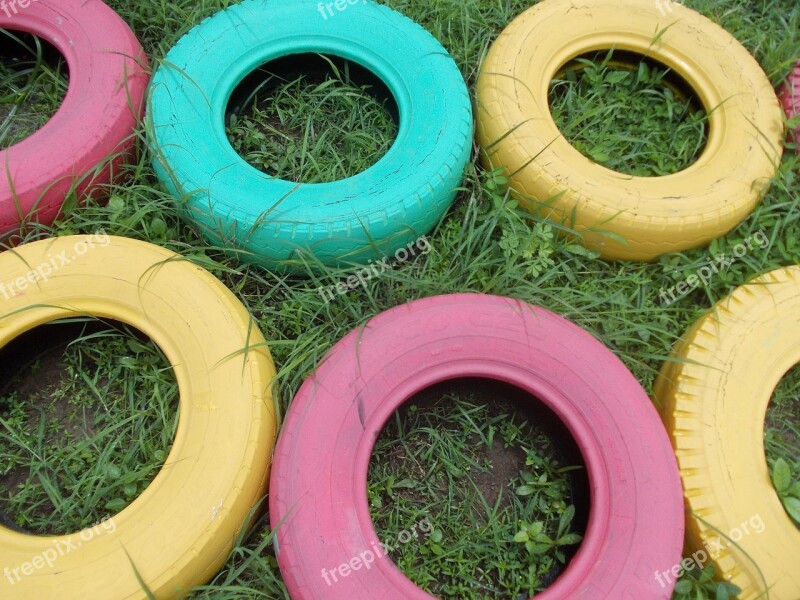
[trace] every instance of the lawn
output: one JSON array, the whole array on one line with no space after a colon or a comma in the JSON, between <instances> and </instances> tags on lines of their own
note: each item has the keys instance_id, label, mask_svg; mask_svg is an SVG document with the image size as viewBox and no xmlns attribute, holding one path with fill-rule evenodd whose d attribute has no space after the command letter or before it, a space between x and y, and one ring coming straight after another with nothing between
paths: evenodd
<instances>
[{"instance_id":1,"label":"lawn","mask_svg":"<svg viewBox=\"0 0 800 600\"><path fill-rule=\"evenodd\" d=\"M345 268L292 277L241 264L205 243L194 228L180 219L173 200L156 181L142 126L139 162L126 166L128 181L110 188L110 201L76 210L74 197L60 222L25 233L26 239L99 231L148 241L182 253L220 278L250 310L268 341L278 370L277 386L281 409L286 410L298 388L334 342L375 315L399 304L438 294L472 292L510 296L550 309L584 327L619 356L648 391L674 343L713 303L758 274L800 262L800 157L788 150L765 199L741 225L706 248L664 256L652 264L607 262L559 233L558 227L521 211L508 196L501 173L482 170L476 146L456 203L428 239L430 250L353 290L330 298L319 291L351 273ZM582 535L587 509L583 465L556 426L521 409L513 391L498 385L459 382L434 388L411 400L389 423L376 444L366 491L381 540L393 546L392 558L412 580L440 598L525 598L547 587L563 569ZM147 487L168 455L177 421L178 388L168 362L152 342L121 324L75 321L41 329L0 352L0 522L35 533L69 533L120 511ZM616 170L647 176L676 172L691 164L703 149L707 115L671 85L669 73L654 65L624 69L607 53L569 65L551 85L551 110L563 132L585 155ZM305 183L338 180L366 169L388 151L397 129L389 108L370 90L337 71L326 79L299 77L253 95L226 123L232 145L250 164L283 178ZM30 134L54 113L66 90L66 67L35 39L5 40L0 71L0 141L4 148ZM450 51L473 93L479 64L491 42L531 0L389 0L384 2L420 23ZM684 2L726 28L752 52L777 87L800 55L800 5L793 0L688 0ZM191 598L288 598L278 570L267 517L261 516L249 534L238 542L224 569L209 583L194 590ZM154 66L189 28L234 2L223 0L109 0L137 34ZM800 480L800 368L794 368L774 391L765 438L768 464L779 477ZM757 233L767 240L684 298L664 303L662 292ZM710 569L684 576L674 598L724 598L731 590L716 582ZM424 519L429 526L404 543L400 535ZM552 543L527 544L542 532Z\"/></svg>"}]
</instances>

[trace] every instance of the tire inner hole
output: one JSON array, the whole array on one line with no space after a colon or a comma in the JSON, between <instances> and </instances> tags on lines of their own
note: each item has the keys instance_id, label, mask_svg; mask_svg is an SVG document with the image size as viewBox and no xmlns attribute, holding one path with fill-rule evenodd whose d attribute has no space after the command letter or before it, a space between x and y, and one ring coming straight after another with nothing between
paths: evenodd
<instances>
[{"instance_id":1,"label":"tire inner hole","mask_svg":"<svg viewBox=\"0 0 800 600\"><path fill-rule=\"evenodd\" d=\"M636 53L616 50L583 54L564 65L555 76L549 87L549 105L554 121L566 139L587 158L611 170L642 177L670 175L684 170L696 162L705 148L708 136L708 112L687 81L662 63Z\"/></svg>"},{"instance_id":2,"label":"tire inner hole","mask_svg":"<svg viewBox=\"0 0 800 600\"><path fill-rule=\"evenodd\" d=\"M66 535L89 528L119 513L146 489L162 467L170 451L178 421L178 388L172 367L159 348L142 332L118 321L78 318L45 324L28 331L0 349L0 525L33 535Z\"/></svg>"},{"instance_id":3,"label":"tire inner hole","mask_svg":"<svg viewBox=\"0 0 800 600\"><path fill-rule=\"evenodd\" d=\"M786 373L773 393L767 412L764 439L766 459L773 485L784 508L796 527L800 530L800 428L797 424L797 416L800 412L800 365L796 365Z\"/></svg>"},{"instance_id":4,"label":"tire inner hole","mask_svg":"<svg viewBox=\"0 0 800 600\"><path fill-rule=\"evenodd\" d=\"M69 83L69 72L66 60L54 46L45 40L31 34L12 30L0 29L0 149L5 149L27 138L43 126L55 115L65 98Z\"/></svg>"},{"instance_id":5,"label":"tire inner hole","mask_svg":"<svg viewBox=\"0 0 800 600\"><path fill-rule=\"evenodd\" d=\"M388 152L397 136L400 120L399 110L393 94L382 80L363 66L337 56L306 53L286 56L263 65L248 75L233 91L225 115L225 125L228 138L235 151L252 166L274 177L300 183L326 183L351 177L371 167Z\"/></svg>"},{"instance_id":6,"label":"tire inner hole","mask_svg":"<svg viewBox=\"0 0 800 600\"><path fill-rule=\"evenodd\" d=\"M489 379L466 378L443 382L417 393L390 417L374 446L368 477L368 500L375 529L388 557L417 585L438 598L458 600L492 597L529 598L555 582L579 548L588 523L590 507L588 475L579 448L564 424L544 403L515 386Z\"/></svg>"}]
</instances>

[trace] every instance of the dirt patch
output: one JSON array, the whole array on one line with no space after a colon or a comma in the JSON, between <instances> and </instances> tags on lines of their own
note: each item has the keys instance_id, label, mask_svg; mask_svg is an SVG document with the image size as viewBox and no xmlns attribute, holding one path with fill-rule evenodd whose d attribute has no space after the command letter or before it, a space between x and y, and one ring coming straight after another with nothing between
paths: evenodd
<instances>
[{"instance_id":1,"label":"dirt patch","mask_svg":"<svg viewBox=\"0 0 800 600\"><path fill-rule=\"evenodd\" d=\"M509 507L510 501L510 495L513 484L519 477L521 471L525 469L526 454L518 447L505 448L501 440L494 439L491 447L481 446L479 454L486 463L491 466L490 470L484 472L480 471L472 473L472 479L488 503L493 506L502 495L502 498L499 505L501 509ZM476 436L475 442L477 446L479 442Z\"/></svg>"},{"instance_id":2,"label":"dirt patch","mask_svg":"<svg viewBox=\"0 0 800 600\"><path fill-rule=\"evenodd\" d=\"M69 396L55 396L54 391L58 389L67 375L64 353L66 349L66 344L60 344L56 347L49 349L21 368L19 374L9 380L0 390L0 415L6 416L9 409L8 396L13 393L15 397L24 399L24 418L25 426L28 431L36 431L42 419L43 413L48 422L59 422L59 428L44 427L43 446L48 447L58 438L68 433L72 436L83 435L90 438L94 433L92 425L94 420L92 411L87 408L83 418L77 419L73 417L74 407L69 404ZM14 468L6 473L0 473L0 523L18 530L11 515L8 511L8 498L12 496L20 485L25 485L31 474L27 468ZM42 510L55 508L47 505Z\"/></svg>"}]
</instances>

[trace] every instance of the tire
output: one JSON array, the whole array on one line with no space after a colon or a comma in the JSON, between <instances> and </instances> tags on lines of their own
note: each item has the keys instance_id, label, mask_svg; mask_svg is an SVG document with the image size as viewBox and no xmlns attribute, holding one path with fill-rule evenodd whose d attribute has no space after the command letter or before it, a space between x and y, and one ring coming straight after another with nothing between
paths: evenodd
<instances>
[{"instance_id":1,"label":"tire","mask_svg":"<svg viewBox=\"0 0 800 600\"><path fill-rule=\"evenodd\" d=\"M497 39L482 65L477 85L478 139L486 168L503 167L521 203L529 210L568 224L582 234L582 244L599 252L604 258L649 261L665 253L701 246L730 231L752 211L766 189L782 156L783 120L775 92L757 62L729 33L699 14L671 0L658 0L671 8L663 16L651 0L543 0L516 18ZM612 171L587 159L562 136L549 111L548 89L555 73L576 56L612 48L645 55L669 67L690 85L710 113L707 146L696 162L684 171L664 177L636 177Z\"/></svg>"},{"instance_id":2,"label":"tire","mask_svg":"<svg viewBox=\"0 0 800 600\"><path fill-rule=\"evenodd\" d=\"M27 8L16 7L17 13L0 11L0 28L17 30L35 35L49 42L65 57L69 70L69 87L63 103L54 116L41 128L24 140L0 152L0 236L16 233L29 221L50 225L58 215L65 198L73 188L81 200L89 196L99 198L104 194L103 186L118 178L121 164L131 161L135 155L135 130L144 106L144 97L149 79L147 61L141 46L131 30L121 18L100 0L32 0Z\"/></svg>"},{"instance_id":3,"label":"tire","mask_svg":"<svg viewBox=\"0 0 800 600\"><path fill-rule=\"evenodd\" d=\"M781 100L787 116L790 119L800 116L800 60L795 68L789 76L782 90L781 96ZM798 125L794 131L790 132L790 139L796 142L800 136L800 125Z\"/></svg>"},{"instance_id":4,"label":"tire","mask_svg":"<svg viewBox=\"0 0 800 600\"><path fill-rule=\"evenodd\" d=\"M336 265L364 262L392 253L430 231L439 221L454 199L472 148L472 112L466 85L452 58L430 34L402 15L372 2L349 0L345 10L323 15L316 0L273 3L262 0L246 0L207 19L184 36L170 52L154 76L149 95L149 125L155 154L154 167L164 185L180 200L188 218L197 223L203 235L213 243L238 249L243 260L272 269L306 272L305 261ZM224 117L230 96L239 83L256 68L278 58L309 52L329 54L354 62L379 77L391 91L399 109L400 125L397 141L380 161L362 173L344 180L320 184L300 184L273 178L248 164L233 149L225 133Z\"/></svg>"},{"instance_id":5,"label":"tire","mask_svg":"<svg viewBox=\"0 0 800 600\"><path fill-rule=\"evenodd\" d=\"M162 349L172 366L180 391L180 417L174 443L162 470L140 497L113 518L116 530L84 540L79 551L67 552L39 568L35 562L80 535L44 537L21 534L0 526L0 564L9 568L0 579L0 597L12 600L74 598L97 600L139 600L146 595L137 576L158 599L182 597L190 587L207 582L222 566L249 514L266 494L267 473L276 426L270 388L275 372L265 341L242 304L212 275L171 252L140 241L104 236L69 236L26 244L1 255L3 310L0 319L0 347L37 325L77 315L90 315L125 322L145 333ZM13 568L33 561L35 576L14 577Z\"/></svg>"},{"instance_id":6,"label":"tire","mask_svg":"<svg viewBox=\"0 0 800 600\"><path fill-rule=\"evenodd\" d=\"M402 598L411 600L432 598L408 580L385 556L335 582L320 575L380 545L370 517L366 491L367 472L375 440L394 411L414 394L438 382L466 377L479 377L507 382L541 399L568 427L583 455L592 492L592 505L585 540L561 577L537 598L544 600L613 598L642 600L671 597L672 583L661 588L652 574L657 567L679 562L683 538L683 508L675 458L657 414L638 382L617 358L587 332L551 313L513 299L478 295L453 295L424 299L384 312L338 342L293 399L276 448L270 485L270 515L281 572L292 600Z\"/></svg>"},{"instance_id":7,"label":"tire","mask_svg":"<svg viewBox=\"0 0 800 600\"><path fill-rule=\"evenodd\" d=\"M683 482L688 515L687 542L692 551L711 550L719 555L712 559L718 574L743 589L739 600L762 598L781 600L800 598L800 532L787 515L772 485L765 457L763 437L766 411L773 392L783 375L800 360L800 266L773 271L739 288L695 324L674 349L674 360L665 363L653 391L675 448ZM741 524L751 522L747 535ZM759 522L763 522L763 531L755 533ZM737 543L732 545L720 532ZM728 535L739 528L740 534Z\"/></svg>"}]
</instances>

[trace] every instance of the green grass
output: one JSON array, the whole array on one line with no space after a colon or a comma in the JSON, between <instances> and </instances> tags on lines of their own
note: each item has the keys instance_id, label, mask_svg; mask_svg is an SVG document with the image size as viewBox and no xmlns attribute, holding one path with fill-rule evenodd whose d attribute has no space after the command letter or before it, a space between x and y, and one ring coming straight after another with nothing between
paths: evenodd
<instances>
[{"instance_id":1,"label":"green grass","mask_svg":"<svg viewBox=\"0 0 800 600\"><path fill-rule=\"evenodd\" d=\"M765 434L765 447L774 485L785 508L796 524L800 527L800 423L797 418L800 413L800 367L794 367L784 378L774 392Z\"/></svg>"},{"instance_id":2,"label":"green grass","mask_svg":"<svg viewBox=\"0 0 800 600\"><path fill-rule=\"evenodd\" d=\"M0 39L2 44L16 49L11 60L4 58L0 63L0 149L9 147L30 136L53 116L66 95L68 78L64 59L60 56L52 62L48 61L47 50L48 44L33 36L21 37L16 32L3 30Z\"/></svg>"},{"instance_id":3,"label":"green grass","mask_svg":"<svg viewBox=\"0 0 800 600\"><path fill-rule=\"evenodd\" d=\"M280 83L271 93L256 94L251 105L240 115L232 114L229 120L228 135L234 149L253 166L275 177L305 183L322 183L346 178L355 175L376 162L387 152L394 140L397 128L388 111L370 92L369 86L354 84L347 75L334 67L331 77L320 81L313 81L306 77Z\"/></svg>"},{"instance_id":4,"label":"green grass","mask_svg":"<svg viewBox=\"0 0 800 600\"><path fill-rule=\"evenodd\" d=\"M628 64L614 64L615 53L610 50L605 56L576 59L551 85L551 113L564 136L588 158L610 169L637 176L662 176L678 172L690 166L702 151L706 137L706 112L701 108L694 106L691 97L682 97L680 89L669 81L670 70L641 60Z\"/></svg>"},{"instance_id":5,"label":"green grass","mask_svg":"<svg viewBox=\"0 0 800 600\"><path fill-rule=\"evenodd\" d=\"M502 179L471 162L457 202L430 238L431 252L326 303L317 289L337 282L347 270L332 270L308 279L294 279L238 264L204 244L194 228L179 220L174 201L157 185L147 150L128 170L130 181L110 189L111 202L69 211L56 226L25 233L29 240L45 235L97 231L142 239L173 249L210 268L252 312L268 340L279 371L280 401L285 410L300 384L338 338L383 310L421 297L454 292L479 292L512 296L558 312L591 332L617 354L649 392L656 373L677 338L714 302L760 272L800 262L800 158L788 151L766 199L737 229L707 248L664 256L653 264L606 263L557 233L559 228L523 213L505 197ZM14 522L42 532L77 527L117 508L147 481L168 449L174 422L173 377L152 351L133 352L122 338L79 342L66 353L60 377L39 396L4 391L7 408L0 413L0 470L23 473L34 484L21 496L2 495L0 506ZM376 527L388 542L432 510L431 499L459 493L459 505L437 502L431 537L401 546L394 557L420 584L455 598L503 587L500 597L539 587L555 554L538 555L527 550L521 532L535 539L539 522L550 537L558 537L558 522L571 501L553 476L556 505L542 512L528 511L530 498L513 493L529 464L505 478L488 498L477 484L497 460L483 440L495 425L494 444L505 443L507 420L462 394L430 414L408 412L380 439L372 465L369 488ZM376 100L365 110L351 110L371 102L368 91L343 77L327 83L306 79L287 81L229 122L232 142L257 167L291 180L326 181L367 169L388 147L395 134L385 109ZM660 84L661 72L632 70L624 81L617 66L597 64L553 84L557 117L565 131L588 155L627 172L667 173L691 163L702 140L702 118ZM447 47L473 90L480 59L502 28L530 4L530 0L394 0L388 3L421 23ZM753 52L774 85L782 81L800 52L800 5L779 0L689 0L685 2L724 26ZM271 533L263 517L212 582L195 590L193 598L288 598L272 553ZM109 0L139 35L154 65L190 27L232 2L221 0ZM798 388L791 376L776 393L765 434L767 457L775 480L780 483L788 509L798 478ZM43 65L22 76L26 68L0 71L5 110L17 111L4 136L37 128L57 106L58 85ZM771 244L754 250L704 287L665 307L657 295L758 230L765 230ZM546 441L517 421L521 433L507 448L510 455L523 450L552 475L553 465ZM685 576L676 598L711 599L721 587L704 576ZM48 419L49 407L59 394L76 398L74 419ZM69 445L46 433L59 428L68 432ZM614 88L628 85L623 112ZM465 415L483 416L469 429ZM114 437L103 433L127 420ZM123 410L112 420L103 407ZM81 447L93 449L92 458L81 458ZM434 456L426 446L435 443L441 451ZM123 366L122 357L134 359L136 366ZM92 388L106 390L101 403ZM448 456L451 467L441 467L442 456ZM23 440L34 452L19 450ZM408 479L417 487L397 486ZM18 121L23 112L34 121Z\"/></svg>"},{"instance_id":6,"label":"green grass","mask_svg":"<svg viewBox=\"0 0 800 600\"><path fill-rule=\"evenodd\" d=\"M488 405L485 399L463 392L458 395L445 392L423 402L413 402L391 420L376 443L368 484L368 494L376 529L383 542L396 547L390 555L411 580L436 597L462 599L531 596L551 583L563 568L567 553L582 537L573 529L571 497L567 473L582 466L561 465L551 439L505 404ZM399 532L408 531L423 518L433 524L429 536L416 538L405 544L395 544Z\"/></svg>"},{"instance_id":7,"label":"green grass","mask_svg":"<svg viewBox=\"0 0 800 600\"><path fill-rule=\"evenodd\" d=\"M168 361L151 341L137 339L129 330L105 327L99 331L87 332L64 346L59 346L37 357L6 385L0 396L3 417L0 422L0 512L18 527L38 534L68 534L93 525L105 516L112 516L124 508L147 487L163 464L170 449L177 422L177 386Z\"/></svg>"}]
</instances>

